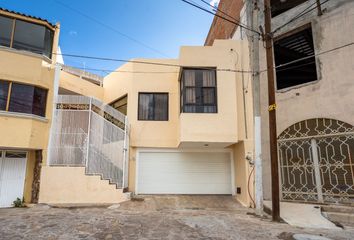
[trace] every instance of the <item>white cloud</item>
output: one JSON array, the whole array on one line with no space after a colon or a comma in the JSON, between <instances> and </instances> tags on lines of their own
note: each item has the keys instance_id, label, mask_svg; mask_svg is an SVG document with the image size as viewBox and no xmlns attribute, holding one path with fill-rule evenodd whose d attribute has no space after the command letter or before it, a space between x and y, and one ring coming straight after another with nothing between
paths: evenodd
<instances>
[{"instance_id":1,"label":"white cloud","mask_svg":"<svg viewBox=\"0 0 354 240\"><path fill-rule=\"evenodd\" d=\"M78 32L77 34L77 31L71 30L70 32L69 30L69 35L72 36L77 36Z\"/></svg>"},{"instance_id":2,"label":"white cloud","mask_svg":"<svg viewBox=\"0 0 354 240\"><path fill-rule=\"evenodd\" d=\"M211 0L210 2L210 6L211 5L215 7L217 7L220 1L221 0Z\"/></svg>"}]
</instances>

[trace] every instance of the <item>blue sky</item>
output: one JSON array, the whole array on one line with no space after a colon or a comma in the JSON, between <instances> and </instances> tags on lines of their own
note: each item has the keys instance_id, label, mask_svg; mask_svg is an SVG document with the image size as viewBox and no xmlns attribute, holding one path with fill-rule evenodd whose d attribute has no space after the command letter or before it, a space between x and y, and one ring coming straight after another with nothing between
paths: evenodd
<instances>
[{"instance_id":1,"label":"blue sky","mask_svg":"<svg viewBox=\"0 0 354 240\"><path fill-rule=\"evenodd\" d=\"M140 58L174 58L178 57L179 47L183 45L203 45L213 18L213 16L184 3L178 0L74 0L0 0L1 7L47 19L52 23L61 22L60 45L62 53L107 57L123 59ZM86 68L114 69L121 64L114 62L110 62L64 57L65 64L81 67L85 64ZM163 53L162 55L131 40L85 17L63 5L67 5L72 8L100 21L109 26Z\"/></svg>"}]
</instances>

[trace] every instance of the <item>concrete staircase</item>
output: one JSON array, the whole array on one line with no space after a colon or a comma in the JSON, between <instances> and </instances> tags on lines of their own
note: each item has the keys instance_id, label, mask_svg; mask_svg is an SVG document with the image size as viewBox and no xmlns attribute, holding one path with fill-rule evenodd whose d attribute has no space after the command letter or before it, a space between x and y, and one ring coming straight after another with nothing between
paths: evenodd
<instances>
[{"instance_id":1,"label":"concrete staircase","mask_svg":"<svg viewBox=\"0 0 354 240\"><path fill-rule=\"evenodd\" d=\"M322 206L321 209L323 216L324 216L331 221L340 226L345 226L354 227L354 205L352 206L339 206L330 205L326 206Z\"/></svg>"}]
</instances>

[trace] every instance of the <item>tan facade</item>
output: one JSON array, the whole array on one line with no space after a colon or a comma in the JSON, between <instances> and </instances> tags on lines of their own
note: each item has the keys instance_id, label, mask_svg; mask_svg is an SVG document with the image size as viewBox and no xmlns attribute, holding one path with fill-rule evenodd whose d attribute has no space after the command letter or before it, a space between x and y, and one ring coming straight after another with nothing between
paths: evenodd
<instances>
[{"instance_id":1,"label":"tan facade","mask_svg":"<svg viewBox=\"0 0 354 240\"><path fill-rule=\"evenodd\" d=\"M46 96L45 111L44 117L20 112L13 112L9 110L0 111L0 130L1 134L0 141L0 149L11 149L28 151L27 156L27 167L25 181L24 198L26 202L30 202L31 198L34 164L35 163L34 150L42 150L44 160L46 158L51 119L52 119L52 109L56 56L49 57L29 51L19 50L14 47L0 46L0 80L8 82L12 84L21 84L38 87L46 90L47 94ZM41 26L45 26L53 31L52 51L56 53L59 37L59 32L60 28L59 24L54 26L43 20L30 17L1 10L0 15L7 18L21 20ZM8 100L8 106L12 101Z\"/></svg>"},{"instance_id":2,"label":"tan facade","mask_svg":"<svg viewBox=\"0 0 354 240\"><path fill-rule=\"evenodd\" d=\"M128 107L127 114L131 128L130 139L131 143L129 167L129 191L135 191L136 181L136 167L137 151L142 148L165 149L192 149L202 151L213 149L222 149L228 147L233 149L233 158L235 169L234 185L242 189L241 193L236 196L244 205L250 205L250 200L247 188L248 174L250 170L245 158L252 150L252 142L245 144L244 141L252 136L252 115L245 117L244 110L245 106L251 112L252 100L250 91L243 94L245 86L251 87L249 80L250 74L246 73L242 74L234 71L227 71L227 69L241 69L248 70L242 66L247 66L248 56L246 45L241 42L231 41L216 41L212 47L181 47L179 59L175 60L158 60L134 59L134 61L142 61L178 65L192 68L215 67L219 69L226 69L226 71L217 71L217 102L218 110L217 114L193 113L180 113L180 81L181 71L180 67L151 65L147 64L127 63L106 77L104 81L104 101L109 103L123 96L128 95ZM138 92L165 92L169 94L168 111L168 121L138 121ZM251 186L250 195L253 191ZM137 73L128 73L133 71ZM152 72L160 72L158 74Z\"/></svg>"}]
</instances>

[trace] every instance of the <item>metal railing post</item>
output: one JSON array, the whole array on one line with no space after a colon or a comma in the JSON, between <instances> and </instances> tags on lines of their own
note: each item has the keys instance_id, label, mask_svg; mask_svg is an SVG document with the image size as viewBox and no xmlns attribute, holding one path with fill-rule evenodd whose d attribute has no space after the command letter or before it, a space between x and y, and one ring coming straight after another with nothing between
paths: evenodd
<instances>
[{"instance_id":1,"label":"metal railing post","mask_svg":"<svg viewBox=\"0 0 354 240\"><path fill-rule=\"evenodd\" d=\"M126 180L125 182L125 177L127 173L126 173L127 155L127 135L128 127L127 120L127 116L125 116L124 123L124 134L123 151L123 164L122 168L123 172L122 178L122 188L125 188Z\"/></svg>"},{"instance_id":2,"label":"metal railing post","mask_svg":"<svg viewBox=\"0 0 354 240\"><path fill-rule=\"evenodd\" d=\"M316 139L311 139L311 145L313 161L314 170L315 174L316 188L317 192L318 202L323 203L323 197L322 186L320 170L319 159L317 145Z\"/></svg>"},{"instance_id":3,"label":"metal railing post","mask_svg":"<svg viewBox=\"0 0 354 240\"><path fill-rule=\"evenodd\" d=\"M91 118L92 102L92 98L90 98L89 105L89 115L88 126L87 141L86 158L85 167L87 172L89 157L90 143L90 139L91 123Z\"/></svg>"}]
</instances>

